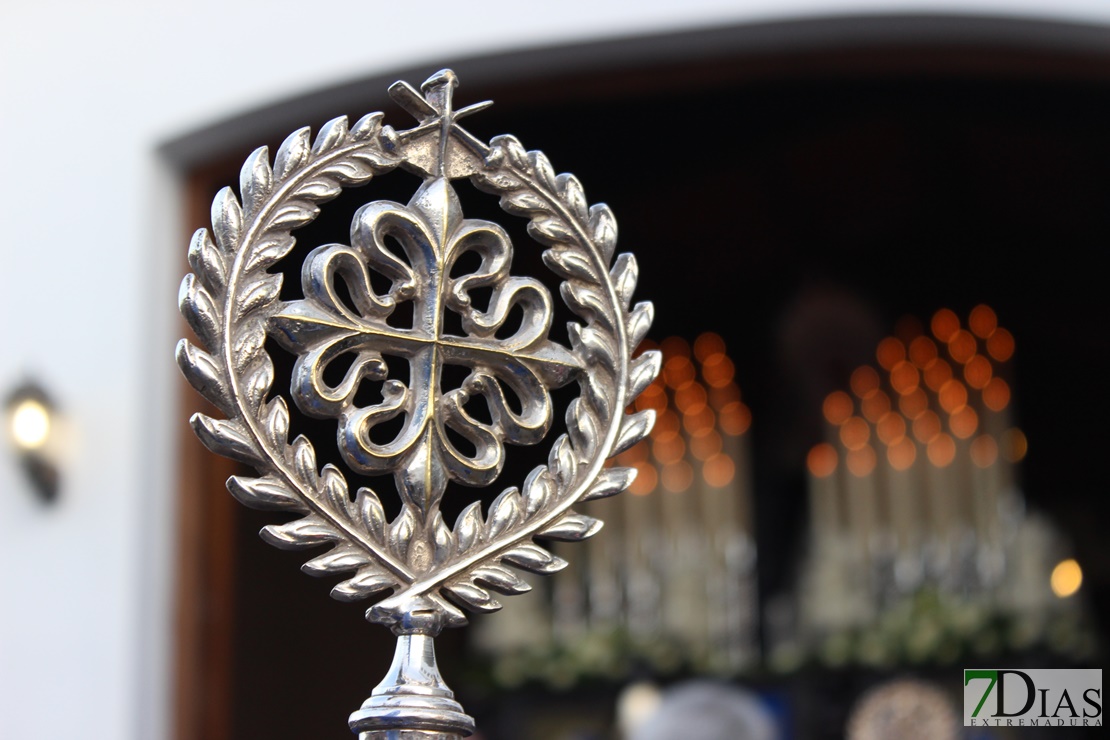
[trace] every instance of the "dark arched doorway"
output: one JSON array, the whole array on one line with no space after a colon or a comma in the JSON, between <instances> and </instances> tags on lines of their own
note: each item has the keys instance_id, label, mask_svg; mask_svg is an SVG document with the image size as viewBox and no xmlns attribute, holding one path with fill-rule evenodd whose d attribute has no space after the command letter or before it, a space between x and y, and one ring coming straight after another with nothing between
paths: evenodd
<instances>
[{"instance_id":1,"label":"dark arched doorway","mask_svg":"<svg viewBox=\"0 0 1110 740\"><path fill-rule=\"evenodd\" d=\"M1015 371L1021 421L1034 445L1024 468L1026 496L1067 530L1085 567L1101 635L1107 634L1109 568L1099 529L1108 512L1099 492L1107 434L1101 419L1110 354L1103 325L1108 299L1096 258L1110 239L1110 31L994 18L843 18L742 27L507 54L452 63L463 81L463 103L492 97L498 105L467 123L483 138L510 131L580 177L593 200L609 202L621 221L621 247L637 252L641 267L640 294L657 303L656 337L716 330L733 350L739 380L752 411L761 598L789 589L805 513L802 459L820 433L820 399L862 361L878 337L864 336L814 385L806 385L787 363L779 330L792 308L823 291L850 295L868 310L880 333L905 314L926 317L943 305L965 312L984 300L994 307L1021 344ZM330 602L320 585L298 574L299 557L270 550L253 535L270 518L237 508L221 487L231 469L188 440L183 453L178 738L304 737L338 724L368 693L392 651L388 636L363 624L359 609ZM242 158L260 141L275 146L294 127L384 108L391 119L403 116L379 94L396 77L420 81L434 66L337 87L233 121L166 145L166 153L189 172L189 225L206 224L207 204L218 187L235 182ZM447 681L489 711L488 733L497 733L498 702L466 674L462 634L444 641ZM825 737L812 721L830 718L813 694L784 677L777 685L804 713L793 720L800 736ZM344 234L349 204L338 203L334 219L319 228ZM839 735L844 716L831 709L830 736ZM852 676L839 690L853 692L862 680Z\"/></svg>"}]
</instances>

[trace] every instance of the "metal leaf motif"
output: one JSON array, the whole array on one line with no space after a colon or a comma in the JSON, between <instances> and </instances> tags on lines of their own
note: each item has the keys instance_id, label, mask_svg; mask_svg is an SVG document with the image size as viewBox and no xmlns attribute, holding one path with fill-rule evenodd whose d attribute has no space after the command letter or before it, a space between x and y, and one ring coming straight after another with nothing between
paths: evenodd
<instances>
[{"instance_id":1,"label":"metal leaf motif","mask_svg":"<svg viewBox=\"0 0 1110 740\"><path fill-rule=\"evenodd\" d=\"M442 73L425 84L425 96L404 85L390 90L420 124L402 132L381 125L381 114L371 114L349 128L345 118L332 121L312 140L306 128L292 134L280 148L272 165L264 148L249 157L241 172L242 203L226 188L213 201L212 237L203 230L194 237L180 305L206 349L182 340L177 359L190 383L228 415L227 421L196 415L192 425L209 449L256 466L259 478L233 477L228 486L237 499L251 506L299 511L301 519L264 529L264 538L281 547L333 546L304 565L314 575L346 574L331 595L346 602L386 593L366 616L394 626L413 614L433 614L443 627L466 622L457 606L482 612L500 607L486 589L513 594L528 586L504 566L540 573L554 572L567 564L532 538L582 539L598 531L601 522L571 510L580 501L617 494L632 481L631 470L602 468L605 459L646 436L654 419L650 412L628 415L622 411L659 371L658 353L645 353L633 363L630 357L651 324L651 304L630 305L638 271L634 260L624 254L613 261L617 226L607 206L589 205L578 179L555 171L546 157L505 136L485 144L457 125L458 117L484 106L454 111L449 100L454 81ZM361 208L352 225L350 244L319 246L306 261L302 275L304 300L280 302L280 276L266 272L295 244L290 232L315 218L323 201L400 165L426 179L408 205L378 201ZM263 346L267 331L298 356L290 395L303 413L338 420L343 461L359 472L396 474L403 500L402 512L390 523L374 491L360 488L353 502L340 470L318 467L312 443L303 438L288 442L289 414L282 397L270 398L274 370ZM544 263L563 280L559 292L580 322L570 324L570 349L548 340L552 298L537 280L509 274L513 246L498 225L463 218L449 180L468 177L479 189L499 196L503 210L529 218L529 234L545 248ZM504 491L483 518L479 504L469 505L450 529L437 509L447 478L471 485L488 485L502 468L505 444L535 444L553 423L549 389L574 381L582 392L567 410L567 432L555 439L546 465L534 469L521 487ZM403 415L401 430L387 443L370 438L375 425ZM359 407L354 398L362 381L381 382L380 401ZM337 386L324 381L325 368L344 354L354 359ZM441 370L446 365L462 365L469 373L459 388L446 387ZM481 266L465 274L455 274L457 258L475 251ZM509 312L519 304L526 318L514 332L504 327ZM461 454L445 430L464 436L476 451ZM411 327L390 318L407 302L413 308ZM491 421L476 418L468 405L481 396ZM481 287L491 293L487 308L477 308L471 294ZM389 279L390 289L376 293L372 272ZM456 314L462 332L444 329L447 314ZM408 365L407 381L397 379L396 359ZM336 280L346 283L347 297L336 292Z\"/></svg>"}]
</instances>

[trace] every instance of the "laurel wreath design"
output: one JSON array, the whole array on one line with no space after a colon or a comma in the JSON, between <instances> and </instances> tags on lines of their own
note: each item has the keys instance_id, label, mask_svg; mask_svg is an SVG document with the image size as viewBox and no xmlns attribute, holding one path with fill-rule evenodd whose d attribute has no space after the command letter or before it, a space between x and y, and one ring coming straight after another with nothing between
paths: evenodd
<instances>
[{"instance_id":1,"label":"laurel wreath design","mask_svg":"<svg viewBox=\"0 0 1110 740\"><path fill-rule=\"evenodd\" d=\"M529 218L528 231L544 247L543 262L563 280L559 292L578 321L569 325L572 349L586 368L577 378L582 392L566 409L567 432L556 438L546 464L533 469L520 488L508 487L492 503L484 519L478 500L465 508L451 529L438 511L425 523L407 506L390 522L376 493L363 486L352 499L343 473L330 463L319 469L312 443L302 435L288 442L290 412L282 395L269 399L275 370L264 346L271 317L279 312L282 276L267 271L293 249L292 231L314 220L322 203L338 195L344 186L359 185L404 163L404 146L376 112L349 128L345 117L328 122L311 142L308 127L295 132L281 145L271 167L265 146L248 157L241 171L241 201L226 187L214 198L211 231L197 230L188 249L192 273L181 284L179 307L205 349L181 339L177 348L177 363L192 386L228 417L222 420L198 413L190 419L195 433L211 451L257 467L260 477L233 476L226 484L237 501L254 508L287 510L303 515L288 523L265 526L261 536L276 547L298 549L330 544L332 549L306 562L301 569L314 576L345 576L331 591L337 600L357 601L392 588L393 592L366 612L369 620L395 626L414 613L437 615L437 627L465 624L462 608L482 612L501 608L490 592L512 595L531 588L512 568L543 574L555 572L567 564L533 539L577 541L597 533L602 522L571 510L577 503L616 494L632 483L635 469L603 466L606 459L630 447L650 432L655 412L625 413L625 408L659 374L660 354L652 351L631 359L654 317L650 302L630 304L639 270L631 253L614 258L616 223L607 205L589 206L580 182L570 174L557 175L542 152L527 152L511 135L493 138L472 181L479 189L499 196L504 211Z\"/></svg>"}]
</instances>

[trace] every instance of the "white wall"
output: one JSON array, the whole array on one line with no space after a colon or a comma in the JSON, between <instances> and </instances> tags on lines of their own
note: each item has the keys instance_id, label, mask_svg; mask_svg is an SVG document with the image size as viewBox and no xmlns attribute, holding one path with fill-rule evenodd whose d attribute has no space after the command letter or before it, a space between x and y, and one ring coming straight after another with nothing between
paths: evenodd
<instances>
[{"instance_id":1,"label":"white wall","mask_svg":"<svg viewBox=\"0 0 1110 740\"><path fill-rule=\"evenodd\" d=\"M173 398L174 304L184 243L178 243L177 176L154 155L159 143L225 116L316 88L395 67L528 45L754 20L861 11L965 11L1110 23L1110 3L1103 0L920 2L805 0L636 0L561 0L557 2L291 2L287 0L196 0L166 4L134 1L65 2L5 0L0 18L0 339L0 398L26 375L34 375L55 395L71 424L72 442L60 505L48 511L36 505L10 456L0 455L0 738L39 740L77 735L90 740L150 740L167 736L172 532L169 475L176 436L186 430Z\"/></svg>"}]
</instances>

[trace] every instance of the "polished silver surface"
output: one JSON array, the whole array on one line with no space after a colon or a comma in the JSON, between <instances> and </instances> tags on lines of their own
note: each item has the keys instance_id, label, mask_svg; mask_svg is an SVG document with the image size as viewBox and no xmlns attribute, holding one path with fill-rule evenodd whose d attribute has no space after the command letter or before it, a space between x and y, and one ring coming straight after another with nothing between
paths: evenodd
<instances>
[{"instance_id":1,"label":"polished silver surface","mask_svg":"<svg viewBox=\"0 0 1110 740\"><path fill-rule=\"evenodd\" d=\"M483 612L501 608L491 593L518 594L531 588L513 569L550 574L567 564L534 540L578 540L594 535L602 522L571 510L577 503L621 492L635 475L628 467L603 467L606 460L645 437L653 422L653 411L625 414L625 408L659 373L658 352L631 357L653 319L651 303L631 303L639 269L632 254L613 256L617 226L606 205L589 206L578 179L555 172L542 152L527 152L513 136L500 136L485 144L460 127L457 121L490 103L454 109L455 74L444 69L417 90L402 81L389 88L392 96L419 124L404 131L382 125L382 114L367 115L350 128L345 117L331 121L311 140L308 128L290 135L272 162L263 146L242 167L240 197L225 187L212 204L212 231L197 231L188 252L193 272L182 283L179 305L201 343L179 342L176 358L188 381L227 416L224 420L196 413L190 423L208 449L256 467L259 477L231 477L228 490L245 505L298 512L300 518L262 530L266 541L283 548L331 547L302 566L310 575L343 577L331 594L344 602L378 597L366 616L398 634L397 652L389 674L349 722L362 739L460 737L473 733L474 724L441 680L432 640L443 627L465 625L464 610ZM408 205L379 201L364 205L354 217L349 245L327 244L314 249L302 265L303 300L281 301L282 274L269 272L295 245L291 232L316 218L321 203L400 166L424 178ZM289 397L307 416L337 419L341 458L354 472L393 475L402 499L401 513L390 522L376 493L363 487L352 495L341 469L316 463L314 440L288 438L290 410L282 394L271 395L275 368L263 344L269 335L297 356ZM577 320L569 324L570 348L549 339L554 301L539 279L511 274L513 244L498 224L465 218L450 180L463 178L499 198L505 212L529 219L528 233L543 246L543 263L561 279L560 295ZM549 390L574 382L581 392L565 411L566 432L556 437L546 463L500 494L485 514L476 500L449 527L438 508L447 483L488 487L502 470L507 445L537 445L551 429L554 412ZM362 381L382 381L381 401L363 406L355 401ZM328 365L343 356L356 358L336 386L324 379ZM465 367L466 380L452 388L441 372L446 365ZM473 251L479 266L460 275L455 261ZM488 308L477 307L470 294L480 288L490 290ZM463 331L450 332L444 318L455 313ZM383 442L374 428L401 426ZM383 294L375 289L374 273L391 285ZM505 325L518 305L524 320ZM484 403L487 413L474 416L473 403ZM469 442L462 451L447 430Z\"/></svg>"}]
</instances>

